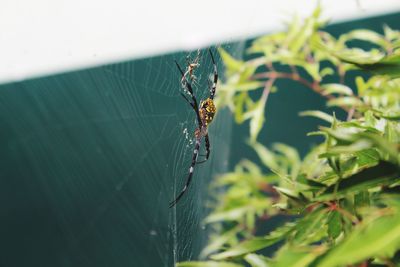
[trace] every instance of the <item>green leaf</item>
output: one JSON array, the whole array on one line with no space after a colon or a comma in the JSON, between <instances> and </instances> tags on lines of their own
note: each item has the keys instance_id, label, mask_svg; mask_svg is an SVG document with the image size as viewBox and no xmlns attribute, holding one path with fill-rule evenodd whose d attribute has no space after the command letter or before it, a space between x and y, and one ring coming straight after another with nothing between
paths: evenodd
<instances>
[{"instance_id":1,"label":"green leaf","mask_svg":"<svg viewBox=\"0 0 400 267\"><path fill-rule=\"evenodd\" d=\"M358 139L357 138L356 134L360 132L361 130L354 127L344 127L333 129L332 128L320 127L320 129L324 132L325 132L331 137L345 144L350 144L356 141Z\"/></svg>"},{"instance_id":2,"label":"green leaf","mask_svg":"<svg viewBox=\"0 0 400 267\"><path fill-rule=\"evenodd\" d=\"M240 60L238 60L234 58L225 50L221 47L219 47L218 50L224 63L224 64L228 70L232 72L236 72L241 70L244 64L244 62Z\"/></svg>"},{"instance_id":3,"label":"green leaf","mask_svg":"<svg viewBox=\"0 0 400 267\"><path fill-rule=\"evenodd\" d=\"M376 186L388 184L395 182L399 176L399 170L397 166L389 162L381 161L377 165L373 167L367 168L349 177L343 179L338 186L336 191L337 196L342 196L349 193L352 193L367 189L372 188ZM333 195L336 188L336 184L328 187L326 191L317 198L319 200L323 200L330 199Z\"/></svg>"},{"instance_id":4,"label":"green leaf","mask_svg":"<svg viewBox=\"0 0 400 267\"><path fill-rule=\"evenodd\" d=\"M318 29L320 24L320 6L310 18L303 22L295 18L287 31L256 39L248 51L256 54L246 61L236 59L221 49L221 56L227 67L226 83L219 86L221 102L233 111L238 122L249 121L250 135L249 143L265 166L271 170L273 174L265 175L262 168L245 160L236 165L235 171L225 175L215 183L214 189L223 189L226 194L218 196L219 203L215 211L205 220L217 230L216 238L211 239L206 256L211 255L209 263L230 264L229 258L233 258L232 263L255 267L276 266L356 266L363 262L374 265L387 261L396 264L400 259L391 257L395 251L400 251L399 216L400 204L394 204L385 198L400 196L400 107L400 32L384 26L384 35L365 29L354 30L337 38ZM273 77L275 70L297 74L306 79L311 75L314 81L321 81L324 76L336 73L345 74L354 69L369 71L372 77L354 73L356 86L337 83L320 84L322 93L329 98L327 106L338 106L346 110L355 110L349 121L339 121L334 115L312 110L301 112L300 116L312 116L330 123L330 127L320 127L310 134L324 135L323 141L302 160L295 150L282 144L274 145L269 149L256 141L264 126L266 98L255 91L264 86L266 81L258 81L255 77ZM258 223L269 223L263 221L265 215L273 216L283 211L295 215L290 230L282 230L280 234L259 235ZM274 260L253 253L264 248L283 243ZM358 44L351 40L363 40L373 44L370 50L346 47ZM338 204L337 209L329 205L332 201Z\"/></svg>"},{"instance_id":5,"label":"green leaf","mask_svg":"<svg viewBox=\"0 0 400 267\"><path fill-rule=\"evenodd\" d=\"M360 167L367 166L371 166L376 165L379 161L379 154L375 148L370 148L372 149L368 149L357 152L355 154L357 157L357 163L358 163Z\"/></svg>"},{"instance_id":6,"label":"green leaf","mask_svg":"<svg viewBox=\"0 0 400 267\"><path fill-rule=\"evenodd\" d=\"M357 48L349 49L345 49L341 51L335 51L327 46L320 41L316 46L323 49L328 52L342 61L347 63L352 64L361 69L371 72L375 74L385 75L389 75L393 78L397 78L400 77L400 51L397 50L395 53L386 56L382 53L376 50L366 51Z\"/></svg>"},{"instance_id":7,"label":"green leaf","mask_svg":"<svg viewBox=\"0 0 400 267\"><path fill-rule=\"evenodd\" d=\"M294 54L298 53L301 48L303 47L306 42L311 36L313 32L316 19L312 17L310 17L305 21L304 25L300 25L296 22L292 25L296 26L291 29L295 37L288 43L290 51Z\"/></svg>"},{"instance_id":8,"label":"green leaf","mask_svg":"<svg viewBox=\"0 0 400 267\"><path fill-rule=\"evenodd\" d=\"M244 112L245 111L243 111L246 100L248 97L248 96L247 92L242 92L234 96L234 102L235 110L234 108L235 121L240 124L241 123L245 121Z\"/></svg>"},{"instance_id":9,"label":"green leaf","mask_svg":"<svg viewBox=\"0 0 400 267\"><path fill-rule=\"evenodd\" d=\"M361 69L371 72L375 74L385 75L389 75L394 78L400 77L400 51L396 50L393 54L386 55L381 52L377 50L364 51L364 50L358 48L354 48L350 49L346 48L339 51L329 46L322 42L321 38L313 38L312 44L316 49L320 49L328 53L346 63L352 64Z\"/></svg>"},{"instance_id":10,"label":"green leaf","mask_svg":"<svg viewBox=\"0 0 400 267\"><path fill-rule=\"evenodd\" d=\"M355 39L361 40L376 44L384 48L387 44L387 42L383 36L373 31L365 29L358 29L350 32L346 34L341 36L341 38L346 40L346 41L350 40Z\"/></svg>"},{"instance_id":11,"label":"green leaf","mask_svg":"<svg viewBox=\"0 0 400 267\"><path fill-rule=\"evenodd\" d=\"M241 207L237 208L233 208L229 210L216 212L211 213L210 215L206 217L205 222L206 223L212 223L220 221L232 221L236 220L241 219L248 209L247 207Z\"/></svg>"},{"instance_id":12,"label":"green leaf","mask_svg":"<svg viewBox=\"0 0 400 267\"><path fill-rule=\"evenodd\" d=\"M314 131L307 133L307 136L327 136L327 133L322 131Z\"/></svg>"},{"instance_id":13,"label":"green leaf","mask_svg":"<svg viewBox=\"0 0 400 267\"><path fill-rule=\"evenodd\" d=\"M178 267L243 267L243 265L229 262L219 261L192 261L188 262L180 262L175 265Z\"/></svg>"},{"instance_id":14,"label":"green leaf","mask_svg":"<svg viewBox=\"0 0 400 267\"><path fill-rule=\"evenodd\" d=\"M282 187L274 186L274 188L276 191L289 198L296 201L301 202L301 200L299 196L295 191L288 188Z\"/></svg>"},{"instance_id":15,"label":"green leaf","mask_svg":"<svg viewBox=\"0 0 400 267\"><path fill-rule=\"evenodd\" d=\"M334 75L335 73L333 69L328 67L323 68L320 72L320 75L322 78L329 75Z\"/></svg>"},{"instance_id":16,"label":"green leaf","mask_svg":"<svg viewBox=\"0 0 400 267\"><path fill-rule=\"evenodd\" d=\"M395 113L391 113L389 112L385 114L380 114L380 117L387 119L387 120L400 121L400 113L399 111Z\"/></svg>"},{"instance_id":17,"label":"green leaf","mask_svg":"<svg viewBox=\"0 0 400 267\"><path fill-rule=\"evenodd\" d=\"M299 175L297 179L297 183L298 182L301 184L306 185L311 188L320 189L325 188L326 186L326 185L317 181L310 179L309 179L304 175Z\"/></svg>"},{"instance_id":18,"label":"green leaf","mask_svg":"<svg viewBox=\"0 0 400 267\"><path fill-rule=\"evenodd\" d=\"M355 205L357 209L362 207L369 206L370 204L369 192L367 190L357 193L354 197L354 205Z\"/></svg>"},{"instance_id":19,"label":"green leaf","mask_svg":"<svg viewBox=\"0 0 400 267\"><path fill-rule=\"evenodd\" d=\"M254 143L249 143L256 152L261 161L264 165L272 170L276 170L279 169L279 166L275 157L274 153L273 153L264 146L261 144L256 142Z\"/></svg>"},{"instance_id":20,"label":"green leaf","mask_svg":"<svg viewBox=\"0 0 400 267\"><path fill-rule=\"evenodd\" d=\"M270 265L273 267L306 267L310 265L314 260L323 250L314 249L306 247L305 248L299 247L285 247L280 250L274 259L274 263Z\"/></svg>"},{"instance_id":21,"label":"green leaf","mask_svg":"<svg viewBox=\"0 0 400 267\"><path fill-rule=\"evenodd\" d=\"M362 49L358 48L352 48L350 49L346 49L336 53L339 59L340 59L344 62L348 63L353 64L359 67L364 65L366 66L375 64L380 61L384 59L384 55L381 51L377 50L374 50L366 51Z\"/></svg>"},{"instance_id":22,"label":"green leaf","mask_svg":"<svg viewBox=\"0 0 400 267\"><path fill-rule=\"evenodd\" d=\"M265 237L256 237L249 240L244 241L233 247L229 249L224 252L217 254L211 256L212 259L217 260L223 259L231 257L236 257L262 249L272 245L278 242L284 238L292 231L293 227L293 223L286 223L286 224L278 228Z\"/></svg>"},{"instance_id":23,"label":"green leaf","mask_svg":"<svg viewBox=\"0 0 400 267\"><path fill-rule=\"evenodd\" d=\"M234 85L234 90L238 91L239 92L255 90L260 88L264 86L264 83L259 81L245 81Z\"/></svg>"},{"instance_id":24,"label":"green leaf","mask_svg":"<svg viewBox=\"0 0 400 267\"><path fill-rule=\"evenodd\" d=\"M300 169L301 161L300 157L296 149L290 146L280 143L274 143L273 146L274 150L282 154L285 159L290 167L290 175L294 181L296 178Z\"/></svg>"},{"instance_id":25,"label":"green leaf","mask_svg":"<svg viewBox=\"0 0 400 267\"><path fill-rule=\"evenodd\" d=\"M251 161L246 159L242 159L239 163L239 164L242 168L246 169L251 173L257 175L261 175L261 168L256 164Z\"/></svg>"},{"instance_id":26,"label":"green leaf","mask_svg":"<svg viewBox=\"0 0 400 267\"><path fill-rule=\"evenodd\" d=\"M365 92L368 87L362 76L357 76L355 79L355 81L357 88L358 95L363 96Z\"/></svg>"},{"instance_id":27,"label":"green leaf","mask_svg":"<svg viewBox=\"0 0 400 267\"><path fill-rule=\"evenodd\" d=\"M373 133L372 133L363 132L358 134L359 137L364 138L370 141L378 148L383 152L388 154L390 160L395 163L398 163L399 152L396 148L396 144L388 141L384 138L383 137Z\"/></svg>"},{"instance_id":28,"label":"green leaf","mask_svg":"<svg viewBox=\"0 0 400 267\"><path fill-rule=\"evenodd\" d=\"M332 116L321 111L315 110L310 110L306 111L303 111L298 114L301 116L310 116L314 117L319 118L328 122L331 123L333 122L333 116Z\"/></svg>"},{"instance_id":29,"label":"green leaf","mask_svg":"<svg viewBox=\"0 0 400 267\"><path fill-rule=\"evenodd\" d=\"M329 107L336 106L342 107L347 106L353 107L353 106L357 107L359 106L363 106L364 104L362 101L357 98L353 97L338 97L333 99L332 99L327 102L327 106Z\"/></svg>"},{"instance_id":30,"label":"green leaf","mask_svg":"<svg viewBox=\"0 0 400 267\"><path fill-rule=\"evenodd\" d=\"M307 240L312 239L314 234L323 226L326 220L327 216L326 211L322 209L316 209L311 213L297 221L297 223L295 227L296 231L296 233L294 237L294 241L299 244L301 244L305 242L307 242Z\"/></svg>"},{"instance_id":31,"label":"green leaf","mask_svg":"<svg viewBox=\"0 0 400 267\"><path fill-rule=\"evenodd\" d=\"M213 253L219 250L223 247L223 245L227 243L233 239L236 238L237 233L242 230L241 227L234 227L227 232L214 236L205 248L201 251L200 258L205 258L212 253Z\"/></svg>"},{"instance_id":32,"label":"green leaf","mask_svg":"<svg viewBox=\"0 0 400 267\"><path fill-rule=\"evenodd\" d=\"M265 117L264 113L265 111L265 107L268 96L263 94L259 101L258 101L254 110L253 111L253 115L250 121L250 140L253 144L256 141L257 137L263 126L264 120L265 122Z\"/></svg>"},{"instance_id":33,"label":"green leaf","mask_svg":"<svg viewBox=\"0 0 400 267\"><path fill-rule=\"evenodd\" d=\"M254 254L247 254L244 258L251 266L252 267L269 267L269 264L271 260L265 257L265 256Z\"/></svg>"},{"instance_id":34,"label":"green leaf","mask_svg":"<svg viewBox=\"0 0 400 267\"><path fill-rule=\"evenodd\" d=\"M324 88L323 94L326 95L335 93L337 94L350 96L354 94L353 93L352 89L345 85L341 84L332 83L330 84L326 84L322 85L323 90Z\"/></svg>"},{"instance_id":35,"label":"green leaf","mask_svg":"<svg viewBox=\"0 0 400 267\"><path fill-rule=\"evenodd\" d=\"M340 235L342 228L341 216L339 212L334 210L328 216L328 235L333 239L335 239Z\"/></svg>"},{"instance_id":36,"label":"green leaf","mask_svg":"<svg viewBox=\"0 0 400 267\"><path fill-rule=\"evenodd\" d=\"M394 30L387 25L385 23L383 26L384 31L384 35L387 40L391 41L395 41L399 39L400 39L400 32L398 30Z\"/></svg>"},{"instance_id":37,"label":"green leaf","mask_svg":"<svg viewBox=\"0 0 400 267\"><path fill-rule=\"evenodd\" d=\"M383 58L382 58L374 63L357 64L356 62L350 60L346 61L349 63L353 63L354 64L361 69L371 72L375 74L384 75L388 75L392 77L393 78L399 78L400 76L400 53L398 50L397 54L390 55Z\"/></svg>"},{"instance_id":38,"label":"green leaf","mask_svg":"<svg viewBox=\"0 0 400 267\"><path fill-rule=\"evenodd\" d=\"M302 65L303 67L313 79L313 80L320 81L321 79L320 73L319 70L319 64L317 63L307 63Z\"/></svg>"},{"instance_id":39,"label":"green leaf","mask_svg":"<svg viewBox=\"0 0 400 267\"><path fill-rule=\"evenodd\" d=\"M282 239L282 237L257 237L243 242L232 248L227 250L227 251L217 254L211 256L211 258L215 260L219 260L238 256L259 250L267 247L272 245L276 243Z\"/></svg>"},{"instance_id":40,"label":"green leaf","mask_svg":"<svg viewBox=\"0 0 400 267\"><path fill-rule=\"evenodd\" d=\"M368 52L358 48L346 49L340 50L338 51L326 46L326 45L319 41L315 46L329 53L333 56L339 59L344 62L360 66L364 65L375 64L384 58L384 54L374 50L368 51Z\"/></svg>"},{"instance_id":41,"label":"green leaf","mask_svg":"<svg viewBox=\"0 0 400 267\"><path fill-rule=\"evenodd\" d=\"M371 222L365 222L361 225L355 228L351 234L344 240L331 250L323 257L319 261L318 267L326 267L345 266L353 264L375 257L392 257L395 252L400 248L400 213L396 213L392 215L379 217L375 220Z\"/></svg>"},{"instance_id":42,"label":"green leaf","mask_svg":"<svg viewBox=\"0 0 400 267\"><path fill-rule=\"evenodd\" d=\"M321 154L320 157L328 157L337 156L343 154L348 154L358 152L372 147L372 143L367 140L361 139L349 145L337 146L335 146L328 148L326 152Z\"/></svg>"}]
</instances>

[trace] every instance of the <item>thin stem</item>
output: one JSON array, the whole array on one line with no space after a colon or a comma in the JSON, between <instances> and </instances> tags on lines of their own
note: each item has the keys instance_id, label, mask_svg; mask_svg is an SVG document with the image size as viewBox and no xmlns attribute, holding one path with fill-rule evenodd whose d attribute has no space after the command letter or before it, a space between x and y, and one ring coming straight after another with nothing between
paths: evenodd
<instances>
[{"instance_id":1,"label":"thin stem","mask_svg":"<svg viewBox=\"0 0 400 267\"><path fill-rule=\"evenodd\" d=\"M257 67L265 64L266 58L262 56L257 58L256 58L248 60L247 62L246 60L246 64L253 65L251 66L255 66Z\"/></svg>"},{"instance_id":2,"label":"thin stem","mask_svg":"<svg viewBox=\"0 0 400 267\"><path fill-rule=\"evenodd\" d=\"M262 73L257 73L252 76L252 79L269 79L267 80L265 86L270 80L283 79L289 79L298 82L311 89L318 94L328 99L328 100L335 99L334 95L325 94L323 89L318 82L319 81L315 81L311 82L304 78L299 75L298 73L294 72L293 73L289 72L279 72L272 70L274 71L270 71ZM354 114L354 111L351 112L351 109L346 107L341 106L342 109L349 113L352 113L351 116L352 118Z\"/></svg>"},{"instance_id":3,"label":"thin stem","mask_svg":"<svg viewBox=\"0 0 400 267\"><path fill-rule=\"evenodd\" d=\"M355 107L354 106L352 107L351 108L348 112L347 121L350 121L352 118L355 112Z\"/></svg>"},{"instance_id":4,"label":"thin stem","mask_svg":"<svg viewBox=\"0 0 400 267\"><path fill-rule=\"evenodd\" d=\"M265 84L263 92L261 98L264 102L264 104L267 100L270 92L270 90L272 86L275 81L276 80L272 78L268 80Z\"/></svg>"},{"instance_id":5,"label":"thin stem","mask_svg":"<svg viewBox=\"0 0 400 267\"><path fill-rule=\"evenodd\" d=\"M343 66L344 65L340 64L337 66L337 70L339 77L339 81L342 85L343 84L345 83L345 75L346 73L344 69L343 70Z\"/></svg>"},{"instance_id":6,"label":"thin stem","mask_svg":"<svg viewBox=\"0 0 400 267\"><path fill-rule=\"evenodd\" d=\"M313 82L313 83L309 81L295 73L291 73L281 72L272 71L270 72L260 73L253 75L253 79L267 78L270 79L290 79L299 82L307 87L308 87L317 93L329 99L335 98L331 95L327 95L323 94L323 90L320 86L318 82Z\"/></svg>"},{"instance_id":7,"label":"thin stem","mask_svg":"<svg viewBox=\"0 0 400 267\"><path fill-rule=\"evenodd\" d=\"M351 222L355 224L359 224L360 222L360 220L355 216L348 211L340 207L337 201L333 201L335 202L325 202L325 205L327 205L329 211L336 211L340 213L345 217L351 221Z\"/></svg>"},{"instance_id":8,"label":"thin stem","mask_svg":"<svg viewBox=\"0 0 400 267\"><path fill-rule=\"evenodd\" d=\"M271 62L267 62L266 64L267 68L271 70L272 71L276 72L274 67L272 63Z\"/></svg>"}]
</instances>

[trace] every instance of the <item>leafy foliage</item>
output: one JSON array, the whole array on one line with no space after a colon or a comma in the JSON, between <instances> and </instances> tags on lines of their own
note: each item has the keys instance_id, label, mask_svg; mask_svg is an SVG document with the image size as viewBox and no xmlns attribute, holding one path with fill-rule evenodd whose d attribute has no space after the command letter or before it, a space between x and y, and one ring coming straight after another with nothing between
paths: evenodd
<instances>
[{"instance_id":1,"label":"leafy foliage","mask_svg":"<svg viewBox=\"0 0 400 267\"><path fill-rule=\"evenodd\" d=\"M262 167L246 159L241 160L233 172L221 176L214 184L214 190L224 189L224 194L218 194L217 206L205 221L217 230L201 255L210 261L180 263L180 266L316 266L320 267L381 265L398 266L400 249L400 38L400 32L385 26L383 35L366 29L353 30L336 38L322 30L326 23L321 17L319 5L310 17L302 21L296 17L288 26L286 31L264 36L254 41L248 50L251 60L237 60L220 48L220 53L226 67L226 82L219 87L218 106L231 108L237 122L250 121L249 144L257 154L262 164L272 172L267 174L262 171ZM309 135L322 135L325 141L311 149L302 159L294 148L279 143L267 148L256 140L265 122L265 109L269 95L276 91L275 82L281 79L287 79L300 83L327 99L327 105L342 109L348 113L347 120L339 120L335 115L313 110L304 111L299 115L320 118L325 124ZM271 218L278 215L287 217L290 221L267 234L259 234L256 230L257 225L268 223ZM362 40L370 43L372 48L368 50L348 46L352 40ZM344 77L350 71L355 73L354 88L344 84ZM262 254L262 249L275 245L279 248L271 258ZM337 83L325 82L325 76L338 75ZM254 91L260 92L259 100L249 94Z\"/></svg>"}]
</instances>

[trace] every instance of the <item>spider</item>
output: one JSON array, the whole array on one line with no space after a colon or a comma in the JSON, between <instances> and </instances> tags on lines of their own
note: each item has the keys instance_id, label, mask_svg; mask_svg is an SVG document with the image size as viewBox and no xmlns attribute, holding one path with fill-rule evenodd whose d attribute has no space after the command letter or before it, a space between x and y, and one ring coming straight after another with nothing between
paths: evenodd
<instances>
[{"instance_id":1,"label":"spider","mask_svg":"<svg viewBox=\"0 0 400 267\"><path fill-rule=\"evenodd\" d=\"M215 95L218 78L217 66L215 62L213 54L209 48L209 52L213 66L213 80L212 84L208 79L208 85L210 93L209 97L206 99L201 101L199 106L196 98L194 95L192 85L187 79L185 74L179 64L175 61L177 67L182 76L181 80L182 86L188 93L191 99L190 101L181 91L181 96L186 100L193 109L196 115L198 126L195 131L195 146L193 152L191 164L189 168L189 173L187 177L185 185L179 194L169 205L170 209L171 208L176 205L179 200L180 200L187 190L191 182L196 164L205 163L203 162L207 161L210 155L210 141L208 133L208 126L212 121L216 112L216 108L213 100ZM205 145L206 153L205 158L201 161L197 161L199 154L200 147L201 143L203 136L205 140Z\"/></svg>"},{"instance_id":2,"label":"spider","mask_svg":"<svg viewBox=\"0 0 400 267\"><path fill-rule=\"evenodd\" d=\"M197 52L197 54L194 60L192 62L189 55L188 55L186 59L187 63L187 69L185 73L184 72L184 77L182 77L181 81L182 83L187 74L189 74L190 80L193 84L195 82L197 77L194 74L195 69L199 67L200 65L199 60L200 62L200 49L198 49Z\"/></svg>"}]
</instances>

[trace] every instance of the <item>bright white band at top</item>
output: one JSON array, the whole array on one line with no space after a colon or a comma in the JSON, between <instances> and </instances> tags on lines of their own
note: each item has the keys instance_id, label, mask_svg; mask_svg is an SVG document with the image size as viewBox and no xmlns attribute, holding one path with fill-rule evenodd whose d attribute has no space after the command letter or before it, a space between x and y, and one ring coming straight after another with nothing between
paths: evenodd
<instances>
[{"instance_id":1,"label":"bright white band at top","mask_svg":"<svg viewBox=\"0 0 400 267\"><path fill-rule=\"evenodd\" d=\"M0 11L0 41L1 45L0 56L0 83L18 80L109 63L145 57L179 50L194 49L212 44L239 40L282 29L283 22L289 20L294 13L302 17L311 13L317 1L307 0L252 0L242 1L220 0L187 1L167 0L148 0L144 1L134 0L87 0L83 1L73 0L2 0ZM322 0L322 4L325 16L334 22L400 11L400 0Z\"/></svg>"}]
</instances>

